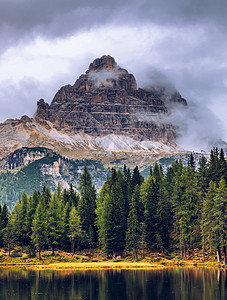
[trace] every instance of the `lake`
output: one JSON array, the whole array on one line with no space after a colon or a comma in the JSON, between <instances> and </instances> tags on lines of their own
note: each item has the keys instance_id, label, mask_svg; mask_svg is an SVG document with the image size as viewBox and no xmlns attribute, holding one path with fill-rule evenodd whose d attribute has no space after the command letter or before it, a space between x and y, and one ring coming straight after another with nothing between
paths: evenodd
<instances>
[{"instance_id":1,"label":"lake","mask_svg":"<svg viewBox=\"0 0 227 300\"><path fill-rule=\"evenodd\" d=\"M173 268L175 269L153 270L103 270L71 271L17 271L2 269L0 271L0 300L11 300L43 299L47 300L58 299L56 300L76 299L103 300L150 299L187 300L185 299L202 300L227 299L227 285L226 274L225 270L201 269Z\"/></svg>"}]
</instances>

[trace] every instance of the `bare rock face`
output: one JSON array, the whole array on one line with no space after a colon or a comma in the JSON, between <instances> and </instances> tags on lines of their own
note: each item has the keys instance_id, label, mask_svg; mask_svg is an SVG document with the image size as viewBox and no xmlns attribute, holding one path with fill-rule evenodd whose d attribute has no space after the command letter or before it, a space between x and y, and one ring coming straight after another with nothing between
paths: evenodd
<instances>
[{"instance_id":1,"label":"bare rock face","mask_svg":"<svg viewBox=\"0 0 227 300\"><path fill-rule=\"evenodd\" d=\"M53 153L54 152L49 149L43 148L31 148L23 147L13 152L5 158L1 160L0 169L7 170L13 170L13 169L28 165L31 163L44 157L49 153Z\"/></svg>"},{"instance_id":2,"label":"bare rock face","mask_svg":"<svg viewBox=\"0 0 227 300\"><path fill-rule=\"evenodd\" d=\"M93 61L89 67L85 74L81 75L74 85L67 85L61 88L55 96L50 106L42 99L38 102L35 117L35 121L43 125L47 121L51 122L56 130L70 134L75 133L88 134L93 137L104 136L109 134L126 135L140 141L145 140L159 141L168 144L175 144L175 133L171 124L159 124L154 121L157 115L164 114L168 112L165 102L153 90L137 89L136 81L133 75L129 74L127 70L120 68L111 56L104 56ZM181 102L182 98L179 96L176 101Z\"/></svg>"}]
</instances>

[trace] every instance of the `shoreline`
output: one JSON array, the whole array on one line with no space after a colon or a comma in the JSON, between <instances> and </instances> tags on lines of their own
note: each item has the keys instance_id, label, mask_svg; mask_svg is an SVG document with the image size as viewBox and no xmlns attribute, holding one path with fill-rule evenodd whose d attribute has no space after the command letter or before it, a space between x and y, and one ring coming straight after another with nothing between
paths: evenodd
<instances>
[{"instance_id":1,"label":"shoreline","mask_svg":"<svg viewBox=\"0 0 227 300\"><path fill-rule=\"evenodd\" d=\"M104 270L110 269L133 270L153 270L169 268L195 268L224 269L225 266L216 262L210 262L212 261L204 262L196 262L188 260L177 261L173 261L163 262L135 262L119 261L121 262L116 261L90 262L57 262L46 264L42 264L35 262L25 262L21 263L11 262L0 262L0 269L12 268L15 269L38 270L36 271L43 270L61 271L70 270L99 270L103 269Z\"/></svg>"},{"instance_id":2,"label":"shoreline","mask_svg":"<svg viewBox=\"0 0 227 300\"><path fill-rule=\"evenodd\" d=\"M108 258L104 252L96 252L91 254L91 252L78 252L72 255L71 253L60 251L56 251L54 256L51 251L43 251L40 259L37 255L30 257L27 253L20 251L21 252L15 250L12 254L12 256L8 256L6 251L2 250L0 253L0 269L11 269L38 270L86 270L105 269L146 270L170 268L208 268L223 269L227 266L221 263L218 263L213 255L207 256L205 260L202 260L201 256L195 255L191 257L187 257L182 259L177 256L168 256L158 253L146 253L143 257L139 256L137 262L134 262L132 255L127 255L126 257Z\"/></svg>"}]
</instances>

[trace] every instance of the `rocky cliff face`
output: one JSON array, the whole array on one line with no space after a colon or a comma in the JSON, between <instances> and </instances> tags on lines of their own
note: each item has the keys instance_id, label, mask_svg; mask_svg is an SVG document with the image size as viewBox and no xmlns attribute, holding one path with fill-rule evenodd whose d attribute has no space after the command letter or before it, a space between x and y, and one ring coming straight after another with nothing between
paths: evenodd
<instances>
[{"instance_id":1,"label":"rocky cliff face","mask_svg":"<svg viewBox=\"0 0 227 300\"><path fill-rule=\"evenodd\" d=\"M55 96L50 106L42 99L38 102L35 120L39 123L48 127L47 121L51 122L56 130L69 134L76 133L80 133L87 134L94 137L99 137L111 134L129 136L138 141L146 140L159 141L170 145L175 143L175 133L171 124L158 124L154 121L154 117L168 112L164 99L162 99L152 90L137 89L137 85L134 76L124 69L120 68L111 56L104 56L91 63L86 73L80 76L73 86L69 85L62 87ZM180 95L174 99L178 102L183 101Z\"/></svg>"},{"instance_id":2,"label":"rocky cliff face","mask_svg":"<svg viewBox=\"0 0 227 300\"><path fill-rule=\"evenodd\" d=\"M92 158L101 160L105 157L111 157L110 153L117 153L121 160L125 153L138 153L137 161L141 161L141 151L149 156L172 152L176 144L176 133L172 125L162 122L162 116L166 116L171 105L187 105L186 100L182 98L178 92L169 91L163 87L145 89L137 88L135 77L126 70L119 67L112 56L104 56L91 63L87 71L79 77L73 85L66 85L58 91L50 105L42 99L38 101L36 113L34 119L24 116L18 120L11 119L0 125L0 158L5 157L17 149L23 147L46 147L62 155L75 158ZM4 162L9 165L5 168L10 169L12 162Z\"/></svg>"},{"instance_id":3,"label":"rocky cliff face","mask_svg":"<svg viewBox=\"0 0 227 300\"><path fill-rule=\"evenodd\" d=\"M0 161L0 169L5 170L14 170L14 169L28 165L34 162L35 161L47 156L48 154L53 153L52 150L44 148L30 148L24 147L22 148L17 150L12 153L5 158Z\"/></svg>"}]
</instances>

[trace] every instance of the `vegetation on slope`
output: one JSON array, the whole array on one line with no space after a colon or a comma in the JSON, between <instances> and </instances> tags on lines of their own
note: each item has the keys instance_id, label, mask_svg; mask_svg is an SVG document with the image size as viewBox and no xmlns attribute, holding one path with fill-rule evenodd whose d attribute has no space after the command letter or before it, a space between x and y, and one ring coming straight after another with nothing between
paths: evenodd
<instances>
[{"instance_id":1,"label":"vegetation on slope","mask_svg":"<svg viewBox=\"0 0 227 300\"><path fill-rule=\"evenodd\" d=\"M134 261L138 260L138 254L156 251L169 255L177 252L177 258L193 257L196 248L205 260L208 256L217 254L218 261L226 263L227 229L227 186L227 164L222 149L220 154L216 148L211 151L209 163L203 156L200 162L199 170L195 171L195 162L192 154L189 159L188 166L184 166L180 160L174 162L164 175L161 167L157 164L151 169L149 177L145 180L136 166L132 172L125 166L123 172L113 169L110 175L103 185L98 198L88 169L85 167L81 176L79 188L80 194L75 191L71 184L70 189L62 189L58 186L56 192L51 193L49 187L45 187L41 193L35 190L30 197L24 191L11 214L5 205L1 207L0 242L10 253L14 247L25 249L32 255L37 251L41 257L43 250L51 249L53 255L56 249L74 253L76 251L86 249L94 250L99 248L109 256L114 257L125 255L124 253L132 253Z\"/></svg>"}]
</instances>

